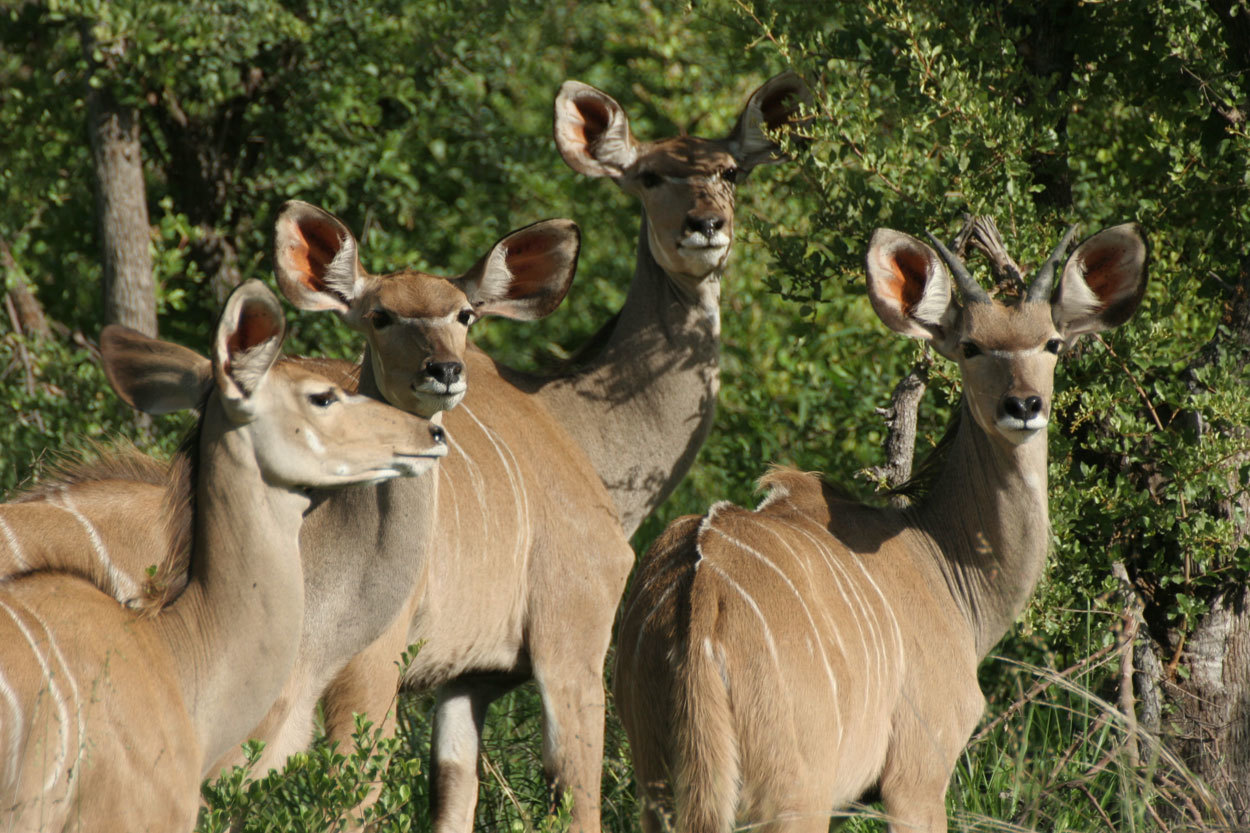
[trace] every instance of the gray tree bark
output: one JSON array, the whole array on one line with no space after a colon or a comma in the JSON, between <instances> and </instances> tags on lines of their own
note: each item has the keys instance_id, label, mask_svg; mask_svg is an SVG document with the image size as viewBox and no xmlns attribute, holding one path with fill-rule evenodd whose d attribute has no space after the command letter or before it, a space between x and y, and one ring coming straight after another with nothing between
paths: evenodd
<instances>
[{"instance_id":1,"label":"gray tree bark","mask_svg":"<svg viewBox=\"0 0 1250 833\"><path fill-rule=\"evenodd\" d=\"M140 123L138 111L119 102L107 87L97 82L89 85L87 95L89 141L92 149L96 187L97 221L102 260L105 322L125 325L153 337L157 335L155 286L150 245L150 229L140 143ZM93 56L97 46L89 22L82 25L82 40L93 77L98 79L99 67Z\"/></svg>"}]
</instances>

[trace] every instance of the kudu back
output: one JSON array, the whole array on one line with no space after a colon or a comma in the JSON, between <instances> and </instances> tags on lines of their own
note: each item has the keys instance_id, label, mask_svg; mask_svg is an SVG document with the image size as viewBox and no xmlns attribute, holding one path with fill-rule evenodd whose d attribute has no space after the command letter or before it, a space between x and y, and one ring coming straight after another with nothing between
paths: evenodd
<instances>
[{"instance_id":1,"label":"kudu back","mask_svg":"<svg viewBox=\"0 0 1250 833\"><path fill-rule=\"evenodd\" d=\"M997 300L979 286L956 256L900 232L880 228L872 237L867 258L868 289L873 308L891 330L925 340L960 367L965 390L957 432L929 494L906 510L875 508L840 499L814 475L776 469L761 479L768 495L754 512L724 502L671 524L643 559L621 619L615 673L616 701L631 744L646 831L659 831L669 818L681 833L726 833L738 823L764 830L826 831L832 812L877 789L893 832L946 831L945 790L958 755L983 711L976 666L1022 610L1042 570L1048 542L1046 439L1056 359L1081 335L1121 324L1134 312L1146 286L1146 245L1136 225L1106 229L1083 242L1066 261L1057 287L1052 280L1071 239L1070 231L1021 298Z\"/></svg>"}]
</instances>

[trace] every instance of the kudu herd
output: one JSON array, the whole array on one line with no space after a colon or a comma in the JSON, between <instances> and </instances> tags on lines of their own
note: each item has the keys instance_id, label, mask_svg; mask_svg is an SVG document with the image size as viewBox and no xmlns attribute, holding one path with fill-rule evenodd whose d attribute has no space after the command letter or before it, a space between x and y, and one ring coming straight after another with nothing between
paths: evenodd
<instances>
[{"instance_id":1,"label":"kudu herd","mask_svg":"<svg viewBox=\"0 0 1250 833\"><path fill-rule=\"evenodd\" d=\"M230 296L212 341L212 359L114 326L101 333L102 363L117 394L141 411L199 410L197 431L168 465L125 449L64 469L0 509L0 830L191 830L202 780L244 760L242 741L264 740L259 773L309 745L320 706L329 740L349 745L357 713L392 731L396 690L435 690L430 785L437 833L473 830L481 736L491 702L531 678L542 698L544 767L554 794L571 794L573 830L598 831L605 709L604 665L622 592L635 560L628 538L685 476L712 427L718 384L721 280L733 241L735 190L755 166L784 161L778 134L800 138L812 101L801 79L786 72L754 91L727 138L636 140L623 107L597 88L568 80L555 97L555 146L575 172L610 179L643 204L635 270L623 308L559 371L540 376L503 367L466 339L471 323L486 316L538 320L558 308L573 282L581 236L572 220L544 220L506 235L459 277L364 271L357 241L342 220L306 202L287 202L275 225L274 268L281 292L301 311L330 311L365 338L361 362L278 357L285 321L274 296L253 280ZM851 503L813 475L777 468L761 479L769 494L754 512L725 503L673 522L641 560L617 632L615 696L631 747L645 830L724 833L739 825L775 830L825 830L835 809L879 793L893 831L945 831L944 793L955 761L983 709L975 669L1029 599L1047 550L1047 429L1056 359L1081 335L1124 323L1146 289L1146 243L1135 225L1095 233L1066 258L1071 230L1017 297L992 298L956 254L891 229L874 232L867 255L868 295L882 322L958 363L965 393L957 429L928 496L902 510ZM397 661L413 643L421 646L406 668Z\"/></svg>"}]
</instances>

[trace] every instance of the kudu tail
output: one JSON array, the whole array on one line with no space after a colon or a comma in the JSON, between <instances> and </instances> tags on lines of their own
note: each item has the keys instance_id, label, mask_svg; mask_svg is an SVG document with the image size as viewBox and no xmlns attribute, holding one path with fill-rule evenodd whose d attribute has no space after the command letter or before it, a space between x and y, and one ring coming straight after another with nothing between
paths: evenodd
<instances>
[{"instance_id":1,"label":"kudu tail","mask_svg":"<svg viewBox=\"0 0 1250 833\"><path fill-rule=\"evenodd\" d=\"M677 761L673 786L679 833L730 833L735 821L739 799L740 769L739 749L727 683L726 655L714 636L718 607L716 582L699 581L707 576L697 576L691 594L691 618L684 660L677 676L675 696L676 714L674 741Z\"/></svg>"}]
</instances>

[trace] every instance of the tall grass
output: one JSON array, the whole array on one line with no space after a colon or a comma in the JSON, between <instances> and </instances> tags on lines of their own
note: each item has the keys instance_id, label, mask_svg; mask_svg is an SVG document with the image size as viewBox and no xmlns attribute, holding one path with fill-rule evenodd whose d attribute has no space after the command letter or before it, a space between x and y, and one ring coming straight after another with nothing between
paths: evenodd
<instances>
[{"instance_id":1,"label":"tall grass","mask_svg":"<svg viewBox=\"0 0 1250 833\"><path fill-rule=\"evenodd\" d=\"M1201 782L1151 734L1133 724L1105 695L1117 685L1117 650L1105 649L1064 670L994 656L985 663L998 691L1012 694L992 697L984 719L958 761L947 796L950 830L971 833L1068 832L1163 833L1234 830L1221 816ZM234 822L244 831L326 831L347 829L352 807L375 783L381 785L381 799L369 815L379 831L429 831L428 761L432 695L400 697L398 730L394 739L383 739L362 720L354 749L345 755L322 744L292 759L284 772L258 777L241 768L205 787L208 802L199 831L224 831ZM534 686L527 684L500 699L490 710L484 735L476 829L514 833L553 833L568 828L568 808L549 797L542 766L541 704ZM638 815L626 738L609 699L603 774L603 830L637 831ZM886 823L879 805L829 814L844 833L883 831Z\"/></svg>"}]
</instances>

